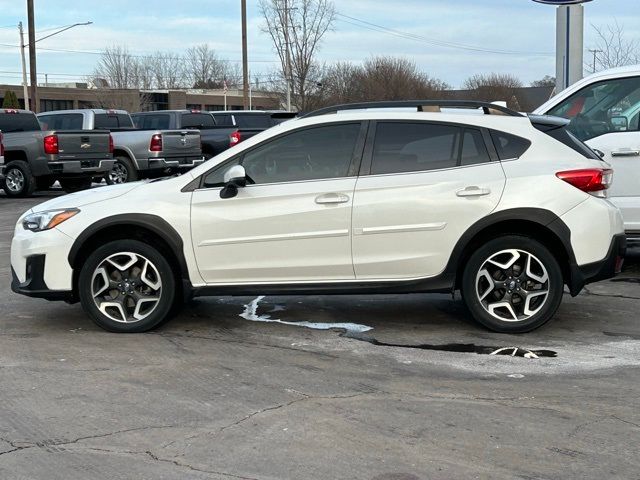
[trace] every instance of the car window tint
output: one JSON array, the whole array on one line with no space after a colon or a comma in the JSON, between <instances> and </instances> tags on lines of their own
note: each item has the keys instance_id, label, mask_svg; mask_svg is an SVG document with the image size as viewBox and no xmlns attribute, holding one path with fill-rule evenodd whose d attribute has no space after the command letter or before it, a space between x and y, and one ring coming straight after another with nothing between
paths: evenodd
<instances>
[{"instance_id":1,"label":"car window tint","mask_svg":"<svg viewBox=\"0 0 640 480\"><path fill-rule=\"evenodd\" d=\"M232 167L240 164L240 158L236 158L217 167L206 176L204 180L204 188L220 187L224 186L224 174L228 169Z\"/></svg>"},{"instance_id":2,"label":"car window tint","mask_svg":"<svg viewBox=\"0 0 640 480\"><path fill-rule=\"evenodd\" d=\"M490 158L488 152L483 136L480 130L474 129L466 129L463 138L463 142L460 165L471 165L490 162Z\"/></svg>"},{"instance_id":3,"label":"car window tint","mask_svg":"<svg viewBox=\"0 0 640 480\"><path fill-rule=\"evenodd\" d=\"M196 128L201 129L215 126L213 118L210 114L202 113L187 113L182 115L182 128ZM162 128L168 128L167 126Z\"/></svg>"},{"instance_id":4,"label":"car window tint","mask_svg":"<svg viewBox=\"0 0 640 480\"><path fill-rule=\"evenodd\" d=\"M94 117L94 129L99 129L118 128L119 124L117 115L109 114L96 114Z\"/></svg>"},{"instance_id":5,"label":"car window tint","mask_svg":"<svg viewBox=\"0 0 640 480\"><path fill-rule=\"evenodd\" d=\"M500 160L504 160L518 158L528 149L531 144L530 141L520 137L503 132L491 131L491 136Z\"/></svg>"},{"instance_id":6,"label":"car window tint","mask_svg":"<svg viewBox=\"0 0 640 480\"><path fill-rule=\"evenodd\" d=\"M241 128L254 129L269 129L272 125L271 120L271 116L266 113L264 114L234 114L237 126Z\"/></svg>"},{"instance_id":7,"label":"car window tint","mask_svg":"<svg viewBox=\"0 0 640 480\"><path fill-rule=\"evenodd\" d=\"M170 114L154 114L152 115L141 115L134 117L134 121L137 127L143 129L149 129L153 130L164 129L169 129L170 123Z\"/></svg>"},{"instance_id":8,"label":"car window tint","mask_svg":"<svg viewBox=\"0 0 640 480\"><path fill-rule=\"evenodd\" d=\"M312 180L343 177L347 176L360 129L360 123L353 123L318 127L297 131L279 138L255 149L245 155L242 162L248 176L257 184Z\"/></svg>"},{"instance_id":9,"label":"car window tint","mask_svg":"<svg viewBox=\"0 0 640 480\"><path fill-rule=\"evenodd\" d=\"M423 171L455 167L457 165L459 136L461 131L460 127L423 123L413 123L396 122L392 123L379 123L377 126L372 159L371 174L380 174Z\"/></svg>"},{"instance_id":10,"label":"car window tint","mask_svg":"<svg viewBox=\"0 0 640 480\"><path fill-rule=\"evenodd\" d=\"M5 133L31 131L37 131L41 130L41 126L36 116L32 113L23 113L0 113L0 131Z\"/></svg>"},{"instance_id":11,"label":"car window tint","mask_svg":"<svg viewBox=\"0 0 640 480\"><path fill-rule=\"evenodd\" d=\"M226 115L223 114L219 115L214 115L216 125L223 126L233 126L233 120L230 114Z\"/></svg>"}]
</instances>

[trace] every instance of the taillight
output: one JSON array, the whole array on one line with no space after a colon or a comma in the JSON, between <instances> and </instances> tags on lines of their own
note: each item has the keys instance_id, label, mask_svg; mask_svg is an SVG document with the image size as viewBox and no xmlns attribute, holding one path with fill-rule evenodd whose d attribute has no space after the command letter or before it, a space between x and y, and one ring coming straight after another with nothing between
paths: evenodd
<instances>
[{"instance_id":1,"label":"taillight","mask_svg":"<svg viewBox=\"0 0 640 480\"><path fill-rule=\"evenodd\" d=\"M585 169L565 171L556 173L557 177L577 188L585 192L599 196L606 196L606 191L612 183L613 173L613 169L605 169L596 168L592 169Z\"/></svg>"},{"instance_id":2,"label":"taillight","mask_svg":"<svg viewBox=\"0 0 640 480\"><path fill-rule=\"evenodd\" d=\"M163 150L162 139L162 135L160 134L154 134L151 139L149 150L152 152L160 152Z\"/></svg>"},{"instance_id":3,"label":"taillight","mask_svg":"<svg viewBox=\"0 0 640 480\"><path fill-rule=\"evenodd\" d=\"M44 148L45 154L54 155L59 154L58 135L49 135L44 137Z\"/></svg>"},{"instance_id":4,"label":"taillight","mask_svg":"<svg viewBox=\"0 0 640 480\"><path fill-rule=\"evenodd\" d=\"M114 144L112 135L110 133L109 138L109 153L113 154L114 150Z\"/></svg>"},{"instance_id":5,"label":"taillight","mask_svg":"<svg viewBox=\"0 0 640 480\"><path fill-rule=\"evenodd\" d=\"M241 142L242 139L239 131L237 131L230 134L230 146L233 146Z\"/></svg>"}]
</instances>

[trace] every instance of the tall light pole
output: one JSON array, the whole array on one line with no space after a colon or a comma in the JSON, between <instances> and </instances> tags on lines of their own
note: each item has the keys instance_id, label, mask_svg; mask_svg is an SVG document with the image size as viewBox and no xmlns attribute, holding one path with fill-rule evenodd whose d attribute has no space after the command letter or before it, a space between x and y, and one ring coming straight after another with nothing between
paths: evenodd
<instances>
[{"instance_id":1,"label":"tall light pole","mask_svg":"<svg viewBox=\"0 0 640 480\"><path fill-rule=\"evenodd\" d=\"M285 44L286 66L286 70L285 77L286 75L287 97L287 111L291 111L291 96L292 78L291 59L290 54L289 31L289 13L288 0L284 0L284 38Z\"/></svg>"},{"instance_id":2,"label":"tall light pole","mask_svg":"<svg viewBox=\"0 0 640 480\"><path fill-rule=\"evenodd\" d=\"M247 110L249 105L249 89L248 66L247 29L247 13L246 0L242 0L241 3L242 29L242 50L243 72L243 106L244 110Z\"/></svg>"},{"instance_id":3,"label":"tall light pole","mask_svg":"<svg viewBox=\"0 0 640 480\"><path fill-rule=\"evenodd\" d=\"M25 52L24 35L23 26L22 22L19 22L18 29L19 29L20 41L21 60L22 68L22 82L23 86L24 108L25 110L29 110L29 97L26 68Z\"/></svg>"},{"instance_id":4,"label":"tall light pole","mask_svg":"<svg viewBox=\"0 0 640 480\"><path fill-rule=\"evenodd\" d=\"M29 45L30 86L31 110L38 113L40 107L37 86L36 50L36 43L40 41L51 37L77 26L93 24L92 22L76 23L62 28L55 32L36 40L35 36L34 1L35 0L27 0L28 31Z\"/></svg>"}]
</instances>

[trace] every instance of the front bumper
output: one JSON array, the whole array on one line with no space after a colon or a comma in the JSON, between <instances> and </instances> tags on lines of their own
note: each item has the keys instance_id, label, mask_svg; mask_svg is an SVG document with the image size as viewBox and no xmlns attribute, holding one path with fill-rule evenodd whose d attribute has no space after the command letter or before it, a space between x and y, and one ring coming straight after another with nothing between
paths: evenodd
<instances>
[{"instance_id":1,"label":"front bumper","mask_svg":"<svg viewBox=\"0 0 640 480\"><path fill-rule=\"evenodd\" d=\"M115 162L112 158L107 160L78 160L54 162L48 162L48 167L52 175L92 175L96 174L100 175L111 171Z\"/></svg>"},{"instance_id":2,"label":"front bumper","mask_svg":"<svg viewBox=\"0 0 640 480\"><path fill-rule=\"evenodd\" d=\"M204 156L201 155L196 157L191 156L183 157L153 158L149 158L146 162L146 168L142 165L140 165L142 170L171 169L176 169L185 170L193 168L200 165L206 161Z\"/></svg>"},{"instance_id":3,"label":"front bumper","mask_svg":"<svg viewBox=\"0 0 640 480\"><path fill-rule=\"evenodd\" d=\"M572 295L576 296L585 285L614 277L621 272L626 252L627 242L625 234L619 234L613 237L609 250L605 258L600 261L584 265L579 266L575 264L571 265L571 282L570 289Z\"/></svg>"},{"instance_id":4,"label":"front bumper","mask_svg":"<svg viewBox=\"0 0 640 480\"><path fill-rule=\"evenodd\" d=\"M42 298L53 301L56 300L73 301L73 295L71 291L61 291L49 289L44 279L45 269L46 255L40 254L30 256L26 258L25 271L26 276L25 281L21 282L13 267L11 269L12 277L11 288L13 292L31 297Z\"/></svg>"}]
</instances>

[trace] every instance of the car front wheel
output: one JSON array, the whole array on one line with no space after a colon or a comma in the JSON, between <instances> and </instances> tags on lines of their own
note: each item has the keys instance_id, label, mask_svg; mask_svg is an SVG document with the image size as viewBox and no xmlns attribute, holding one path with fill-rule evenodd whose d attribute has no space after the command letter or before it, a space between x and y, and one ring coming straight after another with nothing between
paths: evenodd
<instances>
[{"instance_id":1,"label":"car front wheel","mask_svg":"<svg viewBox=\"0 0 640 480\"><path fill-rule=\"evenodd\" d=\"M477 321L493 331L504 333L524 333L539 327L551 319L561 303L564 286L562 272L558 261L546 247L530 237L514 235L497 237L477 249L471 256L464 269L462 281L462 292L464 300L472 315Z\"/></svg>"},{"instance_id":2,"label":"car front wheel","mask_svg":"<svg viewBox=\"0 0 640 480\"><path fill-rule=\"evenodd\" d=\"M153 328L165 320L170 312L175 298L176 282L170 265L163 254L156 249L144 243L133 240L117 240L106 244L89 255L81 270L78 282L78 292L83 308L92 318L96 324L108 331L126 333L144 332Z\"/></svg>"}]
</instances>

